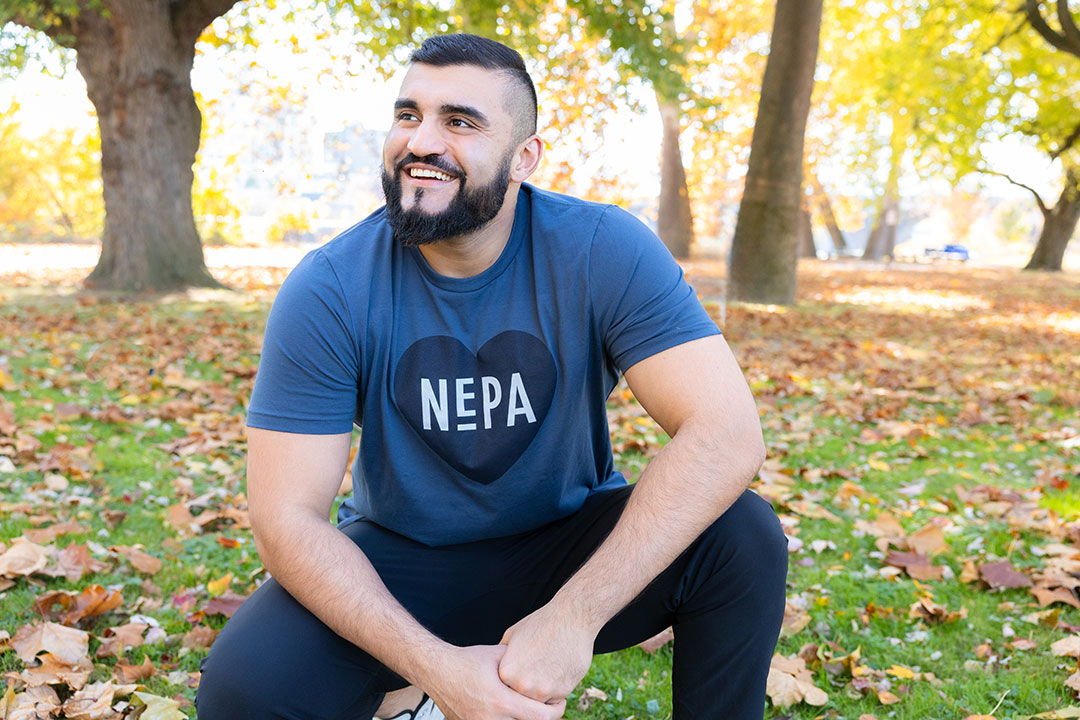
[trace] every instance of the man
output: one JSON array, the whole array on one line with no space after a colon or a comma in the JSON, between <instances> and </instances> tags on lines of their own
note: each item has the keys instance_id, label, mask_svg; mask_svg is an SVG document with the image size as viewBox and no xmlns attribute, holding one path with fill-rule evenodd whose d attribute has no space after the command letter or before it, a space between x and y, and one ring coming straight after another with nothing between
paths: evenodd
<instances>
[{"instance_id":1,"label":"man","mask_svg":"<svg viewBox=\"0 0 1080 720\"><path fill-rule=\"evenodd\" d=\"M765 455L751 394L726 344L657 238L624 211L547 193L523 184L540 162L535 90L516 51L470 34L431 37L412 55L383 152L384 208L305 258L284 283L271 311L249 414L248 496L257 549L272 577L232 617L205 662L197 703L200 718L384 718L416 704L407 693L425 692L451 720L545 720L559 717L596 653L630 646L674 625L673 705L676 718L761 718L767 670L783 614L787 544L769 505L745 489ZM621 371L641 404L672 437L631 488L613 467L604 403ZM336 528L326 521L346 464L354 421L363 431L354 473L354 497L342 508Z\"/></svg>"}]
</instances>

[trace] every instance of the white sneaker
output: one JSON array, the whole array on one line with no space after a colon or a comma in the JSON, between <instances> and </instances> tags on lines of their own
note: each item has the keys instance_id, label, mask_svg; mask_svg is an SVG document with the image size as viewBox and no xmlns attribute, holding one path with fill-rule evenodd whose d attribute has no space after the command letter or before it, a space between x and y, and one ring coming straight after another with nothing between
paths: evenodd
<instances>
[{"instance_id":1,"label":"white sneaker","mask_svg":"<svg viewBox=\"0 0 1080 720\"><path fill-rule=\"evenodd\" d=\"M404 710L397 714L385 720L445 720L445 716L438 708L430 697L425 693L419 705L413 710Z\"/></svg>"}]
</instances>

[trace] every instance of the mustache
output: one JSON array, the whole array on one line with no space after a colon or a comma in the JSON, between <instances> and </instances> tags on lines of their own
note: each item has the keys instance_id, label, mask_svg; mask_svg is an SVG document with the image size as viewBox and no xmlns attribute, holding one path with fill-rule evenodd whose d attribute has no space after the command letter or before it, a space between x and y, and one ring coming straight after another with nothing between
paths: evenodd
<instances>
[{"instance_id":1,"label":"mustache","mask_svg":"<svg viewBox=\"0 0 1080 720\"><path fill-rule=\"evenodd\" d=\"M420 163L425 164L464 180L466 175L460 168L447 161L443 156L435 154L431 154L427 156L419 157L409 152L394 166L397 172L403 171L406 165L414 163Z\"/></svg>"}]
</instances>

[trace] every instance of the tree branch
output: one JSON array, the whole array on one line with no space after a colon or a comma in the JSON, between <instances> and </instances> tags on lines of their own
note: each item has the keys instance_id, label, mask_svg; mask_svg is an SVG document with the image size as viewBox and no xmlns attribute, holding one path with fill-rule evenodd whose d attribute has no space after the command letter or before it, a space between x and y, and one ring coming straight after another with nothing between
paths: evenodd
<instances>
[{"instance_id":1,"label":"tree branch","mask_svg":"<svg viewBox=\"0 0 1080 720\"><path fill-rule=\"evenodd\" d=\"M236 4L237 0L173 0L171 11L174 31L179 39L186 43L194 44L202 32L213 20L227 12Z\"/></svg>"},{"instance_id":2,"label":"tree branch","mask_svg":"<svg viewBox=\"0 0 1080 720\"><path fill-rule=\"evenodd\" d=\"M1069 0L1057 0L1057 15L1062 28L1064 38L1068 43L1070 47L1070 52L1080 58L1080 29L1078 29L1070 11L1069 4Z\"/></svg>"},{"instance_id":3,"label":"tree branch","mask_svg":"<svg viewBox=\"0 0 1080 720\"><path fill-rule=\"evenodd\" d=\"M984 168L976 170L983 174L988 174L1002 177L1011 183L1017 186L1025 189L1031 192L1034 196L1041 212L1045 215L1049 215L1050 211L1037 191L1029 186L1017 181L1007 174Z\"/></svg>"},{"instance_id":4,"label":"tree branch","mask_svg":"<svg viewBox=\"0 0 1080 720\"><path fill-rule=\"evenodd\" d=\"M8 21L35 31L41 32L58 44L67 47L71 47L74 39L74 31L70 16L57 11L53 2L46 0L39 3L40 8L34 15L18 12L6 19Z\"/></svg>"},{"instance_id":5,"label":"tree branch","mask_svg":"<svg viewBox=\"0 0 1080 720\"><path fill-rule=\"evenodd\" d=\"M1048 42L1056 48L1063 51L1072 53L1072 49L1063 36L1051 28L1042 16L1040 10L1041 0L1026 0L1026 15L1029 22L1036 31Z\"/></svg>"},{"instance_id":6,"label":"tree branch","mask_svg":"<svg viewBox=\"0 0 1080 720\"><path fill-rule=\"evenodd\" d=\"M1080 124L1075 128L1072 132L1063 142L1061 146L1050 155L1051 161L1055 160L1072 147L1080 138Z\"/></svg>"}]
</instances>

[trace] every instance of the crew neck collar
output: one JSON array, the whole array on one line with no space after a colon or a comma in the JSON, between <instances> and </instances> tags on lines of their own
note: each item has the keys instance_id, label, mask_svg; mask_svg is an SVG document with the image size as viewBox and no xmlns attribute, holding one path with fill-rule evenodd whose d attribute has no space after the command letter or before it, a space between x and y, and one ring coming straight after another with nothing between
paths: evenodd
<instances>
[{"instance_id":1,"label":"crew neck collar","mask_svg":"<svg viewBox=\"0 0 1080 720\"><path fill-rule=\"evenodd\" d=\"M506 244L496 261L489 267L477 275L464 278L449 277L436 272L430 265L417 246L408 248L418 267L426 279L433 284L445 290L456 292L469 292L483 287L502 274L511 263L523 242L529 224L530 206L530 197L523 187L519 190L512 229Z\"/></svg>"}]
</instances>

